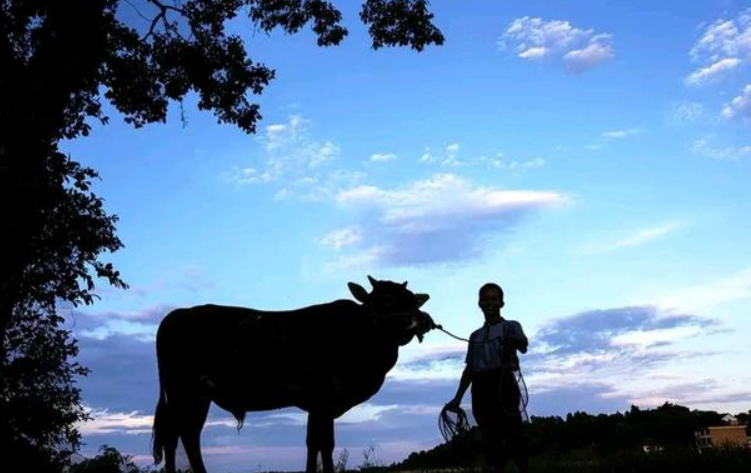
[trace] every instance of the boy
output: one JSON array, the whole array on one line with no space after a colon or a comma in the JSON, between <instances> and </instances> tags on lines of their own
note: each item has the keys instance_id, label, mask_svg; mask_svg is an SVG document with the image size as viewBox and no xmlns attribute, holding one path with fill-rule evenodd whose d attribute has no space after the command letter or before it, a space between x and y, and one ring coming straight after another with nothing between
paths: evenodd
<instances>
[{"instance_id":1,"label":"boy","mask_svg":"<svg viewBox=\"0 0 751 473\"><path fill-rule=\"evenodd\" d=\"M498 473L503 473L509 457L515 462L520 473L526 473L528 469L525 443L522 428L522 419L520 409L520 392L514 372L519 370L518 352L527 353L528 341L519 322L504 319L501 315L501 309L504 305L504 294L500 286L494 283L487 283L480 288L478 304L485 318L485 324L470 336L465 368L455 397L448 403L448 407L458 407L466 390L472 384L472 410L482 435L484 449L488 466Z\"/></svg>"}]
</instances>

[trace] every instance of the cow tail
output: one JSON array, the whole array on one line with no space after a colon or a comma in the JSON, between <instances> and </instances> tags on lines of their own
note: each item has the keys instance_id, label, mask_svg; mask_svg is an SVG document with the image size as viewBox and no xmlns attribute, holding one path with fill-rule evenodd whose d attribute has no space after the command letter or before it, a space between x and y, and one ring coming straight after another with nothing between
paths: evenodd
<instances>
[{"instance_id":1,"label":"cow tail","mask_svg":"<svg viewBox=\"0 0 751 473\"><path fill-rule=\"evenodd\" d=\"M167 411L168 407L164 390L160 385L160 394L154 417L152 431L152 450L155 466L161 463L163 459L163 455L165 444L165 437L169 429Z\"/></svg>"}]
</instances>

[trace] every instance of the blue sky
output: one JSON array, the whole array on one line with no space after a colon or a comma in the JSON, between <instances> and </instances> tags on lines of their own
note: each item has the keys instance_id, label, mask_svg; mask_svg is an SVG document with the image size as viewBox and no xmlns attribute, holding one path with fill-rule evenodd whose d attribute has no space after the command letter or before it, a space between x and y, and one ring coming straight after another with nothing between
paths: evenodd
<instances>
[{"instance_id":1,"label":"blue sky","mask_svg":"<svg viewBox=\"0 0 751 473\"><path fill-rule=\"evenodd\" d=\"M751 2L731 1L435 1L435 21L446 37L446 45L417 53L399 48L371 52L365 30L357 20L358 2L340 2L350 35L340 47L319 49L309 31L295 36L255 34L245 20L231 24L246 39L251 56L277 69L277 77L259 99L264 119L251 137L197 110L192 97L173 109L169 123L133 130L112 111L111 124L63 147L75 158L99 170L102 179L95 188L119 219L118 231L127 247L112 257L132 289L122 292L101 286L99 303L70 313L71 325L81 344L81 360L94 370L81 384L84 400L96 419L82 427L87 454L105 442L148 462L151 418L157 395L153 337L160 319L172 308L211 302L267 309L294 308L349 296L346 282L366 283L366 276L410 282L410 287L432 296L424 308L449 330L466 335L482 323L475 292L486 280L499 282L507 292L506 317L521 321L531 340L531 351L522 360L531 394L530 413L540 415L562 414L578 409L599 413L672 401L693 407L738 412L751 408L745 360L751 350L751 326L746 316L751 304L750 204L751 146ZM370 443L384 463L439 443L436 413L453 395L462 367L464 346L439 333L430 333L424 343L406 346L381 392L340 421L337 428L337 449L348 448L354 466ZM302 468L304 461L304 417L296 410L253 414L239 435L228 415L214 408L203 437L205 457L212 472Z\"/></svg>"}]
</instances>

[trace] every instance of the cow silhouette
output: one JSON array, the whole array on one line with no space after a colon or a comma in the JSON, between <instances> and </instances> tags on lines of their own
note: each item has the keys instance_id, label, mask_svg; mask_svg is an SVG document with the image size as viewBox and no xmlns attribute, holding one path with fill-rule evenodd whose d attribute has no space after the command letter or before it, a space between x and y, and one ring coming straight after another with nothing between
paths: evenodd
<instances>
[{"instance_id":1,"label":"cow silhouette","mask_svg":"<svg viewBox=\"0 0 751 473\"><path fill-rule=\"evenodd\" d=\"M333 473L334 420L355 406L367 400L381 388L387 373L397 362L399 347L408 344L416 335L421 342L423 335L435 326L429 315L419 309L430 297L426 294L416 294L407 289L407 284L376 280L368 276L373 289L370 293L360 285L349 282L349 289L357 301L341 300L290 311L261 311L247 308L207 305L174 310L163 319L157 332L156 345L160 385L160 393L153 424L153 454L156 465L164 458L166 473L174 473L177 442L181 439L193 472L205 473L200 447L200 435L212 401L235 416L241 425L247 411L262 411L294 406L308 412L306 472L315 473L320 452L324 473Z\"/></svg>"}]
</instances>

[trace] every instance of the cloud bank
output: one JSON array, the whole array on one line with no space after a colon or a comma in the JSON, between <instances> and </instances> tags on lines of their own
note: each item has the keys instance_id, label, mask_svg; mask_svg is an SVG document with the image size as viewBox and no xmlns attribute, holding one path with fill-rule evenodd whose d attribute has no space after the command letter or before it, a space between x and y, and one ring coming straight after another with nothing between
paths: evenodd
<instances>
[{"instance_id":1,"label":"cloud bank","mask_svg":"<svg viewBox=\"0 0 751 473\"><path fill-rule=\"evenodd\" d=\"M253 166L247 166L234 169L231 175L231 181L244 185L284 180L285 181L303 178L314 172L326 164L335 160L340 155L340 147L331 141L319 141L312 138L311 133L312 121L300 115L291 115L285 122L267 125L259 141L264 152L262 156L255 158Z\"/></svg>"},{"instance_id":2,"label":"cloud bank","mask_svg":"<svg viewBox=\"0 0 751 473\"><path fill-rule=\"evenodd\" d=\"M569 21L555 20L547 21L540 18L522 17L513 20L500 39L498 43L499 48L504 49L511 47L515 49L519 57L526 60L539 60L547 58L561 63L568 72L575 74L582 73L614 57L613 40L612 35L604 33L597 33L592 29L582 29L572 26Z\"/></svg>"},{"instance_id":3,"label":"cloud bank","mask_svg":"<svg viewBox=\"0 0 751 473\"><path fill-rule=\"evenodd\" d=\"M742 74L746 78L748 69L751 64L751 8L743 11L734 18L728 19L720 19L708 25L689 53L693 62L698 63L699 67L689 74L685 80L686 85L695 87L715 82L734 73ZM751 84L747 84L740 93L723 107L721 115L727 119L737 119L743 121L751 120Z\"/></svg>"},{"instance_id":4,"label":"cloud bank","mask_svg":"<svg viewBox=\"0 0 751 473\"><path fill-rule=\"evenodd\" d=\"M324 238L332 246L344 246L340 242L357 243L358 253L344 256L339 262L345 265L378 265L397 266L420 265L465 261L478 257L484 251L483 242L490 237L507 232L523 218L533 212L563 204L568 199L562 194L554 191L506 190L477 186L454 174L438 174L428 179L416 181L402 187L390 189L367 185L357 186L341 191L335 199L341 208L357 214L361 219L356 231L350 227L335 229Z\"/></svg>"}]
</instances>

